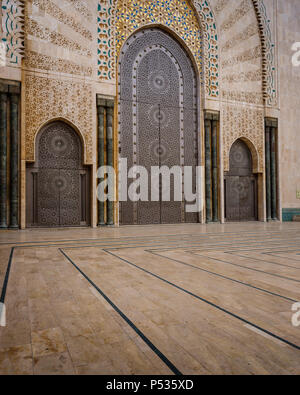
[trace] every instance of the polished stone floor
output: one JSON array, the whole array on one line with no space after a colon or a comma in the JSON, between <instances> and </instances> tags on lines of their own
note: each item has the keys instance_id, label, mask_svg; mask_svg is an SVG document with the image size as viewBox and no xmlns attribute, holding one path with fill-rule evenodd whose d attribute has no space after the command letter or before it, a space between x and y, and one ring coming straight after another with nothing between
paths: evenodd
<instances>
[{"instance_id":1,"label":"polished stone floor","mask_svg":"<svg viewBox=\"0 0 300 395\"><path fill-rule=\"evenodd\" d=\"M0 231L0 282L1 302L6 306L6 326L0 327L0 374L230 374L300 374L300 326L292 326L292 306L300 300L300 223L281 224L245 223L246 224L128 227L100 229L75 229L12 231Z\"/></svg>"}]
</instances>

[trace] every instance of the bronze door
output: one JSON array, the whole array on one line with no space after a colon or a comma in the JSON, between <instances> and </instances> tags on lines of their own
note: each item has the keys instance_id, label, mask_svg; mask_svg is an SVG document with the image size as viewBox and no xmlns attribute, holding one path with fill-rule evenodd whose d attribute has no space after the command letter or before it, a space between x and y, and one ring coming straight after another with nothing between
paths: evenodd
<instances>
[{"instance_id":1,"label":"bronze door","mask_svg":"<svg viewBox=\"0 0 300 395\"><path fill-rule=\"evenodd\" d=\"M87 225L89 221L89 170L81 165L82 160L81 143L77 134L73 129L63 122L54 122L42 130L38 136L37 141L37 160L35 164L28 167L27 172L27 226L34 226L53 227L66 226L78 226Z\"/></svg>"},{"instance_id":2,"label":"bronze door","mask_svg":"<svg viewBox=\"0 0 300 395\"><path fill-rule=\"evenodd\" d=\"M241 140L237 140L232 146L230 154L230 169L225 178L225 217L227 221L252 221L257 220L257 177L253 174L252 167L252 158L251 153L246 144Z\"/></svg>"},{"instance_id":3,"label":"bronze door","mask_svg":"<svg viewBox=\"0 0 300 395\"><path fill-rule=\"evenodd\" d=\"M160 167L166 166L170 169L174 166L179 166L183 170L183 166L191 166L195 169L198 159L197 120L197 82L191 61L181 46L167 33L155 28L142 31L131 37L126 44L121 56L119 73L120 77L119 94L120 156L127 159L129 169L134 165L146 167L148 173L149 197L148 202L121 202L120 223L125 224L148 224L192 222L198 222L198 214L187 214L185 210L185 203L183 195L181 201L174 201L174 180L171 176L171 201L166 202L162 200L163 188L162 179L159 186L159 201L151 201L151 167L156 166Z\"/></svg>"}]
</instances>

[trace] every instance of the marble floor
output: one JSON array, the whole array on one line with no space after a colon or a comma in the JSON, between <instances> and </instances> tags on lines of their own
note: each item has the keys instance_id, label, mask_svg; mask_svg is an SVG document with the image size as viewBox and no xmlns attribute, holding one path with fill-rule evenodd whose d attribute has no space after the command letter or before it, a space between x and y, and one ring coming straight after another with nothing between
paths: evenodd
<instances>
[{"instance_id":1,"label":"marble floor","mask_svg":"<svg viewBox=\"0 0 300 395\"><path fill-rule=\"evenodd\" d=\"M0 375L7 374L186 374L300 374L300 326L295 326L295 311L291 310L300 299L300 223L246 223L221 225L171 225L98 229L70 229L11 231L0 231L0 299L2 311L6 310L6 318L3 313L0 331Z\"/></svg>"}]
</instances>

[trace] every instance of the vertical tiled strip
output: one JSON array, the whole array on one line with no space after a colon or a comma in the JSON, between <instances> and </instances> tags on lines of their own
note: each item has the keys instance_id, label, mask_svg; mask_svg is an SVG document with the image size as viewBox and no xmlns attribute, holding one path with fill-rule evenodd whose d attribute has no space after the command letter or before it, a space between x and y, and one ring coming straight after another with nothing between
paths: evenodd
<instances>
[{"instance_id":1,"label":"vertical tiled strip","mask_svg":"<svg viewBox=\"0 0 300 395\"><path fill-rule=\"evenodd\" d=\"M98 127L98 166L99 168L104 166L105 164L104 147L104 121L105 107L106 101L100 98L97 98L97 105ZM98 226L104 226L105 224L105 217L104 213L105 207L103 199L101 199L103 200L98 202ZM103 177L101 180L100 178L100 183L104 181Z\"/></svg>"},{"instance_id":2,"label":"vertical tiled strip","mask_svg":"<svg viewBox=\"0 0 300 395\"><path fill-rule=\"evenodd\" d=\"M205 177L206 199L206 221L211 223L212 219L212 209L211 205L212 201L212 195L211 178L212 180L211 173L211 133L212 123L210 119L205 119Z\"/></svg>"},{"instance_id":3,"label":"vertical tiled strip","mask_svg":"<svg viewBox=\"0 0 300 395\"><path fill-rule=\"evenodd\" d=\"M276 159L277 161L276 148L276 133L277 131L275 127L272 127L271 130L271 177L272 201L271 205L272 209L272 220L277 220L277 166Z\"/></svg>"},{"instance_id":4,"label":"vertical tiled strip","mask_svg":"<svg viewBox=\"0 0 300 395\"><path fill-rule=\"evenodd\" d=\"M267 219L268 221L271 220L271 159L270 138L270 132L271 128L266 123L265 140L265 145L266 175L266 199Z\"/></svg>"},{"instance_id":5,"label":"vertical tiled strip","mask_svg":"<svg viewBox=\"0 0 300 395\"><path fill-rule=\"evenodd\" d=\"M180 165L182 170L182 174L184 175L185 157L185 147L184 124L184 84L183 75L178 63L174 62L176 63L174 63L178 73L180 82L179 81L180 95L180 149ZM185 221L185 207L184 184L184 178L183 176L182 183L182 192L181 215L181 222L184 223ZM174 60L173 56L168 50L170 58L171 58L173 62Z\"/></svg>"},{"instance_id":6,"label":"vertical tiled strip","mask_svg":"<svg viewBox=\"0 0 300 395\"><path fill-rule=\"evenodd\" d=\"M19 229L19 87L11 87L10 90L11 94L10 95L10 223L9 227L13 229Z\"/></svg>"},{"instance_id":7,"label":"vertical tiled strip","mask_svg":"<svg viewBox=\"0 0 300 395\"><path fill-rule=\"evenodd\" d=\"M0 229L7 229L7 100L8 96L7 93L9 88L5 85L0 84L1 89L0 94Z\"/></svg>"},{"instance_id":8,"label":"vertical tiled strip","mask_svg":"<svg viewBox=\"0 0 300 395\"><path fill-rule=\"evenodd\" d=\"M106 127L107 149L107 166L114 167L113 142L114 142L113 135L113 122L114 102L111 100L107 100L106 117ZM107 225L114 225L114 202L109 200L108 199L107 206ZM114 179L113 181L110 176L109 179L109 183L114 183ZM107 187L114 189L115 189L115 185L110 185Z\"/></svg>"},{"instance_id":9,"label":"vertical tiled strip","mask_svg":"<svg viewBox=\"0 0 300 395\"><path fill-rule=\"evenodd\" d=\"M219 220L218 209L218 143L217 139L218 131L218 122L215 118L212 122L212 206L213 218L213 222L217 222Z\"/></svg>"}]
</instances>

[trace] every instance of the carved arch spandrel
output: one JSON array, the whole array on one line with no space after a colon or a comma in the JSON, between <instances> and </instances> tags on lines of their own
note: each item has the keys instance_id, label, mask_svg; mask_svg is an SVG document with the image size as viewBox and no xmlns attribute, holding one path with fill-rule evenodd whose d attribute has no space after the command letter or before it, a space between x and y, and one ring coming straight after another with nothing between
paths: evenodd
<instances>
[{"instance_id":1,"label":"carved arch spandrel","mask_svg":"<svg viewBox=\"0 0 300 395\"><path fill-rule=\"evenodd\" d=\"M223 156L224 170L225 172L229 171L229 159L231 146L237 139L241 139L248 145L253 157L253 169L254 173L262 173L264 169L264 110L259 108L249 108L245 106L240 106L232 104L228 104L223 106L221 113L221 124L223 139Z\"/></svg>"},{"instance_id":2,"label":"carved arch spandrel","mask_svg":"<svg viewBox=\"0 0 300 395\"><path fill-rule=\"evenodd\" d=\"M33 74L28 74L25 78L25 139L26 161L31 162L35 162L35 139L37 134L42 127L50 121L60 119L66 120L71 126L75 128L82 137L84 149L84 164L93 164L93 139L95 132L93 125L93 92L91 84L69 80L62 80L58 79L41 77Z\"/></svg>"}]
</instances>

